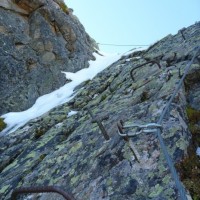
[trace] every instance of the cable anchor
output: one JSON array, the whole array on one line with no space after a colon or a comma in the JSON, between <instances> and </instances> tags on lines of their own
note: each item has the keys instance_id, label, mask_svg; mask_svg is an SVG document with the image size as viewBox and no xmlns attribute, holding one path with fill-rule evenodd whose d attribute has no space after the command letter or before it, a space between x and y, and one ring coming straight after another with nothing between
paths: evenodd
<instances>
[{"instance_id":1,"label":"cable anchor","mask_svg":"<svg viewBox=\"0 0 200 200\"><path fill-rule=\"evenodd\" d=\"M117 123L118 133L119 135L123 137L128 137L126 136L130 137L143 133L154 133L158 130L156 129L162 129L162 125L158 124L159 123L155 123L141 124L143 125L139 124L136 124L124 125L123 121L121 120ZM133 133L129 133L129 134L124 132L124 129L133 128L131 127L135 127L139 130Z\"/></svg>"}]
</instances>

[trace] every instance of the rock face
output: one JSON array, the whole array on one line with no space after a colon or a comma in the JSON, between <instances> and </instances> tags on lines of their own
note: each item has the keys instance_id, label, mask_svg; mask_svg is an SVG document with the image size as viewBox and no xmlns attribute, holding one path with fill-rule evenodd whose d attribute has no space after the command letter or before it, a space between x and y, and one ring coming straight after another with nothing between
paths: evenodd
<instances>
[{"instance_id":1,"label":"rock face","mask_svg":"<svg viewBox=\"0 0 200 200\"><path fill-rule=\"evenodd\" d=\"M95 200L146 199L161 200L178 199L178 194L176 188L156 135L143 133L131 138L129 143L117 134L117 121L122 120L127 124L136 123L143 124L151 122L157 122L166 104L174 90L187 64L195 53L195 47L200 44L200 22L181 31L174 35L169 35L158 42L145 51L140 51L125 55L119 60L97 75L93 80L83 83L80 87L84 87L73 100L54 109L41 117L33 120L20 129L13 133L0 138L0 150L1 154L0 161L0 196L4 199L9 199L13 190L19 187L42 186L55 185L72 194L78 200ZM162 136L174 163L178 162L186 155L191 136L188 126L188 119L185 111L188 103L196 109L200 109L197 105L199 96L198 92L190 93L183 85L176 96L162 123ZM199 74L200 66L198 57L191 66L187 81L195 79L194 84L191 84L191 92L199 88L199 77L194 76ZM97 117L108 115L107 119L102 122L110 138L109 142L105 140L97 124L93 122L86 108L90 108L91 112ZM139 68L132 73L133 81L130 74L131 70L141 64L155 59L161 66L160 70L156 64L148 64ZM51 194L40 194L38 198L44 200L59 199ZM67 116L71 110L78 111L77 115ZM127 132L131 133L139 131L131 127ZM133 144L138 162L131 149Z\"/></svg>"},{"instance_id":2,"label":"rock face","mask_svg":"<svg viewBox=\"0 0 200 200\"><path fill-rule=\"evenodd\" d=\"M0 98L1 102L0 107L0 115L10 111L21 111L30 107L39 96L50 92L65 84L66 78L60 71L66 71L75 72L83 68L88 67L88 60L94 59L92 54L94 50L95 43L94 42L85 31L83 27L78 20L65 5L62 0L1 0L0 5L0 59L1 57L0 68L1 72L0 79Z\"/></svg>"}]
</instances>

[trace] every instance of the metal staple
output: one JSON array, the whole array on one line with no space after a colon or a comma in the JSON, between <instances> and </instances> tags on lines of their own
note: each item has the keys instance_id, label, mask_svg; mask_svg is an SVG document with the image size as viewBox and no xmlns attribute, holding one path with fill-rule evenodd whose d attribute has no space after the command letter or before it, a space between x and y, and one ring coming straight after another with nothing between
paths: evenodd
<instances>
[{"instance_id":1,"label":"metal staple","mask_svg":"<svg viewBox=\"0 0 200 200\"><path fill-rule=\"evenodd\" d=\"M89 108L87 108L88 113L89 113L92 118L92 122L94 123L98 123L97 124L99 127L106 141L107 139L107 142L110 138L106 130L101 121L106 118L108 117L106 115L105 118L99 119L101 118L95 118L93 114Z\"/></svg>"},{"instance_id":2,"label":"metal staple","mask_svg":"<svg viewBox=\"0 0 200 200\"><path fill-rule=\"evenodd\" d=\"M161 126L162 128L161 124L166 114L170 107L172 102L177 94L188 72L190 67L194 61L194 60L198 55L199 50L200 52L200 46L195 48L197 48L197 49L196 53L194 55L191 60L187 65L185 68L185 72L184 73L181 77L179 76L181 78L176 88L170 98L161 114L161 115L157 123L152 123L145 125L132 124L127 126L123 126L123 123L119 122L117 124L118 130L118 134L123 137L129 137L142 133L151 133L155 132L157 135L160 145L165 157L170 170L173 178L175 182L177 188L180 195L180 199L183 200L187 200L186 193L186 192L179 179L179 177L175 168L172 160L168 152L167 148L161 135L161 130L162 132ZM138 127L143 129L135 134L127 134L123 132L123 128L128 128L131 127ZM149 62L142 64L131 70L131 76L134 81L134 79L132 75L133 70L146 64L151 63ZM156 62L155 62L156 64L158 63ZM179 74L180 76L180 71Z\"/></svg>"},{"instance_id":3,"label":"metal staple","mask_svg":"<svg viewBox=\"0 0 200 200\"><path fill-rule=\"evenodd\" d=\"M20 194L37 193L53 192L61 194L66 200L75 200L74 198L64 191L58 187L54 186L44 186L42 187L24 187L15 189L12 193L11 200L16 200L18 195ZM161 148L163 152L172 175L174 179L181 198L181 200L187 200L185 189L183 187L179 179L179 177L168 152L167 148L161 135L161 130L159 127L157 130L158 141L159 140ZM189 69L197 55L200 50L200 46L199 45L195 54L192 59L187 65L185 69L185 71L182 77L173 93L165 107L159 119L157 124L161 126L162 120L163 122L164 117L169 109L173 100L177 94L189 70ZM99 126L106 140L109 140L109 137L103 126L99 120L95 120L96 122ZM158 62L154 61L150 61L138 66L135 68L131 70L131 76L134 81L134 79L132 74L133 70L134 70L140 67L149 63L154 63L158 65L160 69L161 68L160 64ZM88 108L88 111L92 118L94 118L94 117L90 110Z\"/></svg>"},{"instance_id":4,"label":"metal staple","mask_svg":"<svg viewBox=\"0 0 200 200\"><path fill-rule=\"evenodd\" d=\"M38 193L44 193L48 192L47 193L51 192L60 194L67 200L76 200L73 197L58 187L54 186L42 186L40 187L24 187L15 189L12 193L11 200L17 200L17 196L20 194Z\"/></svg>"},{"instance_id":5,"label":"metal staple","mask_svg":"<svg viewBox=\"0 0 200 200\"><path fill-rule=\"evenodd\" d=\"M130 74L133 81L134 81L133 72L135 70L145 65L152 63L153 64L158 64L156 65L160 68L158 69L161 69L161 65L159 64L160 63L155 60L151 60L153 61L149 61L140 65L137 66L130 71Z\"/></svg>"}]
</instances>

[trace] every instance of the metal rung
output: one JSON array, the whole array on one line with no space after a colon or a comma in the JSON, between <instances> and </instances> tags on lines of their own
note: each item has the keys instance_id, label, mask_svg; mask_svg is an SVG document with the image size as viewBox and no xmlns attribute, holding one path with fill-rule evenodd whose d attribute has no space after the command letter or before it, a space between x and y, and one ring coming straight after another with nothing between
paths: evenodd
<instances>
[{"instance_id":1,"label":"metal rung","mask_svg":"<svg viewBox=\"0 0 200 200\"><path fill-rule=\"evenodd\" d=\"M129 136L129 137L137 135L143 133L152 133L156 132L158 128L161 129L162 129L162 125L155 123L151 123L140 125L142 124L137 124L123 125L123 122L121 121L117 123L118 130L118 134L121 136L126 137L124 136ZM133 128L131 127L135 127L139 129L140 129L140 130L134 133L129 133L131 134L124 133L123 129L129 128Z\"/></svg>"}]
</instances>

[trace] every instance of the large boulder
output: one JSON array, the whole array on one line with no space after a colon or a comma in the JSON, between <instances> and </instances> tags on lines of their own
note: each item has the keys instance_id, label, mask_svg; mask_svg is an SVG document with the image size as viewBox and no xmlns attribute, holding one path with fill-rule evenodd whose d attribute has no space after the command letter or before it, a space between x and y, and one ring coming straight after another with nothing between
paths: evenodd
<instances>
[{"instance_id":1,"label":"large boulder","mask_svg":"<svg viewBox=\"0 0 200 200\"><path fill-rule=\"evenodd\" d=\"M85 31L84 28L73 14L71 10L60 0L51 1L53 0L15 0L11 1L3 0L0 3L0 68L1 72L0 77L0 98L1 102L0 107L0 115L10 111L21 111L26 109L33 105L35 101L38 97L54 90L65 84L66 80L64 75L61 71L75 72L83 68L88 67L88 61L94 59L93 55L95 43Z\"/></svg>"}]
</instances>

